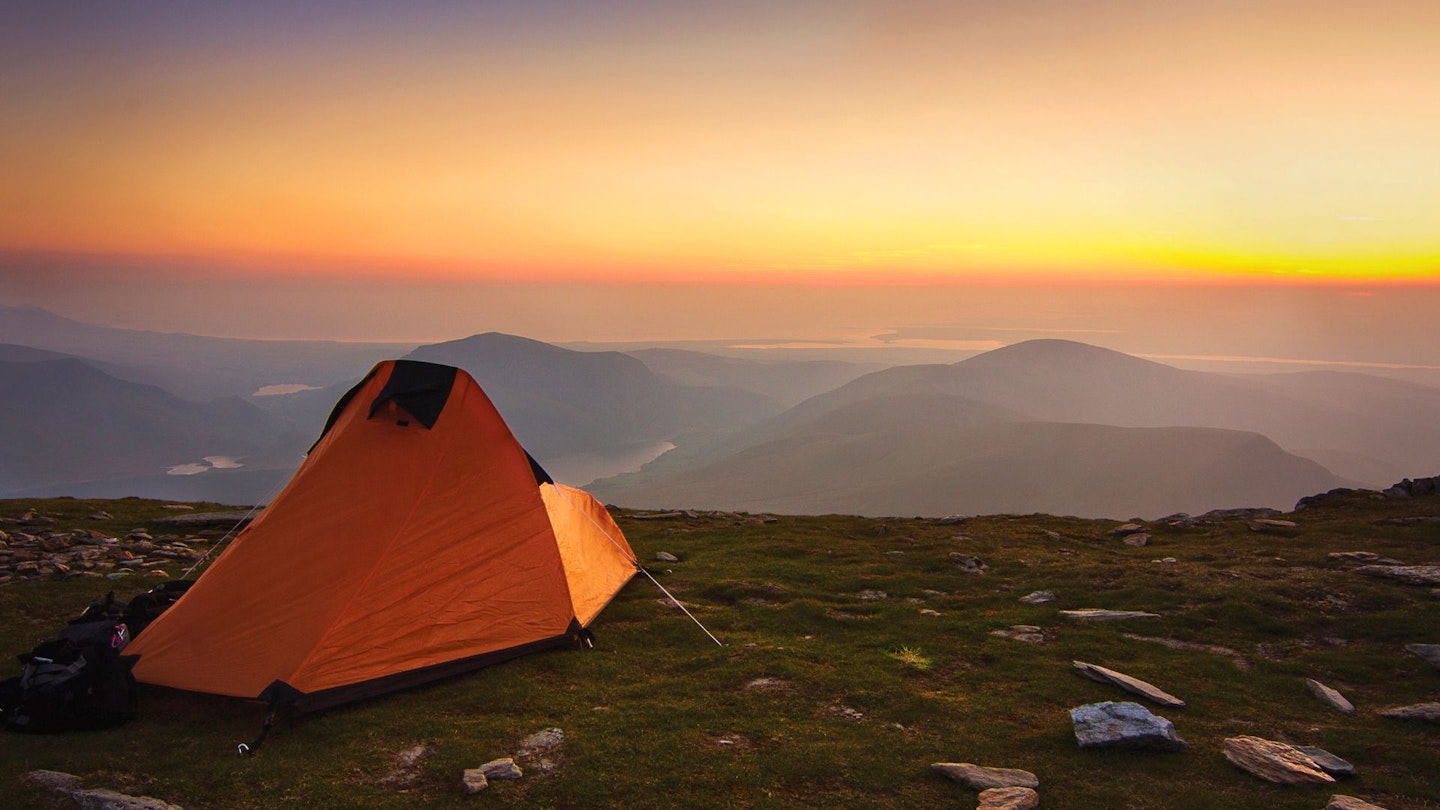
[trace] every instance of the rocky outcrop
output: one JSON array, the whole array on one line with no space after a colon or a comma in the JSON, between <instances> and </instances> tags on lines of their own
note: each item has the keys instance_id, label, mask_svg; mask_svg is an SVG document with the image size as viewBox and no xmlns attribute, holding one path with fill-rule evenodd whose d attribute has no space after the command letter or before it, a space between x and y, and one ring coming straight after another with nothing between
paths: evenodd
<instances>
[{"instance_id":1,"label":"rocky outcrop","mask_svg":"<svg viewBox=\"0 0 1440 810\"><path fill-rule=\"evenodd\" d=\"M1382 491L1384 497L1398 499L1403 498L1428 497L1440 494L1440 476L1412 480L1407 478Z\"/></svg>"}]
</instances>

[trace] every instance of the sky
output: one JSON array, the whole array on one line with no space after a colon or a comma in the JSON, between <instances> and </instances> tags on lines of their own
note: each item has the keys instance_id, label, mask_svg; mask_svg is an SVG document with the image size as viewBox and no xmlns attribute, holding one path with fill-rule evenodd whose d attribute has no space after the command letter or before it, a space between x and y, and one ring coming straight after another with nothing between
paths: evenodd
<instances>
[{"instance_id":1,"label":"sky","mask_svg":"<svg viewBox=\"0 0 1440 810\"><path fill-rule=\"evenodd\" d=\"M176 0L117 3L6 0L0 10L0 300L115 325L252 337L431 340L496 329L551 340L719 339L996 341L1046 333L1177 354L1262 354L1440 365L1440 358L1417 346L1440 284L1440 4L1429 0L1025 0L509 1L200 3Z\"/></svg>"}]
</instances>

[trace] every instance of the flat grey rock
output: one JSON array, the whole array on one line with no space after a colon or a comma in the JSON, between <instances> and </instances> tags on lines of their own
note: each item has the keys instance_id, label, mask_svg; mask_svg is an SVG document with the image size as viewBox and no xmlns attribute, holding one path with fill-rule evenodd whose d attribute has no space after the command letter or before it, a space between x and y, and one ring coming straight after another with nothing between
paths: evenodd
<instances>
[{"instance_id":1,"label":"flat grey rock","mask_svg":"<svg viewBox=\"0 0 1440 810\"><path fill-rule=\"evenodd\" d=\"M1060 614L1068 618L1079 620L1103 621L1137 619L1142 618L1160 618L1159 614L1140 611L1122 611L1094 608L1085 608L1083 609L1061 610Z\"/></svg>"},{"instance_id":2,"label":"flat grey rock","mask_svg":"<svg viewBox=\"0 0 1440 810\"><path fill-rule=\"evenodd\" d=\"M1369 576L1392 579L1406 584L1423 586L1432 585L1440 585L1440 565L1399 566L1395 565L1364 565L1353 570L1358 573Z\"/></svg>"},{"instance_id":3,"label":"flat grey rock","mask_svg":"<svg viewBox=\"0 0 1440 810\"><path fill-rule=\"evenodd\" d=\"M1394 719L1411 720L1432 723L1440 723L1440 702L1415 704L1389 709L1379 713L1383 716Z\"/></svg>"},{"instance_id":4,"label":"flat grey rock","mask_svg":"<svg viewBox=\"0 0 1440 810\"><path fill-rule=\"evenodd\" d=\"M1429 663L1433 666L1440 668L1440 644L1410 644L1403 647L1406 651L1418 656Z\"/></svg>"},{"instance_id":5,"label":"flat grey rock","mask_svg":"<svg viewBox=\"0 0 1440 810\"><path fill-rule=\"evenodd\" d=\"M1007 787L1037 788L1040 782L1034 773L1021 769L999 768L979 766L971 763L947 763L941 762L931 764L932 770L976 790Z\"/></svg>"},{"instance_id":6,"label":"flat grey rock","mask_svg":"<svg viewBox=\"0 0 1440 810\"><path fill-rule=\"evenodd\" d=\"M1096 682L1112 684L1128 692L1145 698L1162 706L1179 708L1186 706L1185 701L1166 692L1147 682L1108 668L1080 661L1072 661L1073 667L1078 674Z\"/></svg>"},{"instance_id":7,"label":"flat grey rock","mask_svg":"<svg viewBox=\"0 0 1440 810\"><path fill-rule=\"evenodd\" d=\"M1314 696L1342 713L1351 714L1355 711L1354 705L1340 693L1336 690L1313 679L1305 679L1306 687Z\"/></svg>"},{"instance_id":8,"label":"flat grey rock","mask_svg":"<svg viewBox=\"0 0 1440 810\"><path fill-rule=\"evenodd\" d=\"M1352 777L1357 775L1357 771L1354 765L1322 748L1311 746L1295 746L1296 749L1313 760L1320 769L1333 776L1342 777Z\"/></svg>"},{"instance_id":9,"label":"flat grey rock","mask_svg":"<svg viewBox=\"0 0 1440 810\"><path fill-rule=\"evenodd\" d=\"M1176 735L1173 723L1162 717L1155 715L1139 704L1131 702L1105 702L1085 705L1070 710L1075 735L1080 748L1120 748L1163 751L1180 751L1189 745Z\"/></svg>"}]
</instances>

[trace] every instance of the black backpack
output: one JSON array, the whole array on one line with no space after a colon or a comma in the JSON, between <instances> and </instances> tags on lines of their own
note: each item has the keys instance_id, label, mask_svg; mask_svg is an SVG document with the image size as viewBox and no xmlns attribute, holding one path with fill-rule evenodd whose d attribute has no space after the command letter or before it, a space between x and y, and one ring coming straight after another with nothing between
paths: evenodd
<instances>
[{"instance_id":1,"label":"black backpack","mask_svg":"<svg viewBox=\"0 0 1440 810\"><path fill-rule=\"evenodd\" d=\"M194 580L179 579L160 582L149 591L132 598L121 614L121 619L128 626L132 638L137 637L154 620L178 600L194 584Z\"/></svg>"},{"instance_id":2,"label":"black backpack","mask_svg":"<svg viewBox=\"0 0 1440 810\"><path fill-rule=\"evenodd\" d=\"M29 733L50 733L107 728L125 723L134 718L137 706L137 688L131 670L132 662L120 654L130 639L128 627L122 622L102 620L68 625L55 637L42 643L29 653L19 656L22 667L21 674L0 684L0 714L6 730Z\"/></svg>"}]
</instances>

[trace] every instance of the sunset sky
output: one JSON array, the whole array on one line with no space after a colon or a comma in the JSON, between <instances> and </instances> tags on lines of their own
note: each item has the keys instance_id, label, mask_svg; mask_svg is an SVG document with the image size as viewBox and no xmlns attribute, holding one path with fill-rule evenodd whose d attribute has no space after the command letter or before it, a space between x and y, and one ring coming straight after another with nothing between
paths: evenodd
<instances>
[{"instance_id":1,"label":"sunset sky","mask_svg":"<svg viewBox=\"0 0 1440 810\"><path fill-rule=\"evenodd\" d=\"M1056 306L1055 287L1223 285L1240 301L1257 285L1348 304L1412 298L1394 288L1440 285L1440 9L1435 0L1008 0L837 0L742 2L151 2L46 2L0 3L0 303L31 303L120 325L192 330L203 316L217 333L295 337L446 338L497 327L562 340L712 337L946 325L945 306L970 290L1003 288L1022 316L1026 288ZM675 312L676 303L708 289L713 309Z\"/></svg>"}]
</instances>

